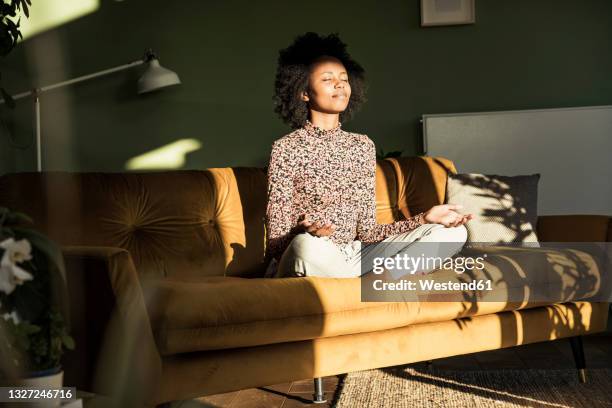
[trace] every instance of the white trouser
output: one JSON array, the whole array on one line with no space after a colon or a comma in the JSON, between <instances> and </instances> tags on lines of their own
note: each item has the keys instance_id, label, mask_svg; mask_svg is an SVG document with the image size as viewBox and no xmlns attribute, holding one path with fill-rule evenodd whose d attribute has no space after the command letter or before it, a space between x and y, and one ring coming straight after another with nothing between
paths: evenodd
<instances>
[{"instance_id":1,"label":"white trouser","mask_svg":"<svg viewBox=\"0 0 612 408\"><path fill-rule=\"evenodd\" d=\"M422 256L424 246L428 256L434 256L444 258L453 256L461 250L467 239L467 229L463 226L445 228L442 224L424 224L416 229L389 237L382 241L376 243L364 244L357 240L343 246L337 245L327 237L319 237L306 233L299 234L294 237L284 252L279 262L275 277L310 276L345 278L362 276L362 265L372 265L373 258L382 257L392 257L397 254L415 257ZM416 272L421 273L430 272L433 268L428 270L424 268ZM417 246L416 242L430 243ZM363 272L368 273L372 268ZM394 243L389 245L380 243ZM439 245L434 243L445 243Z\"/></svg>"}]
</instances>

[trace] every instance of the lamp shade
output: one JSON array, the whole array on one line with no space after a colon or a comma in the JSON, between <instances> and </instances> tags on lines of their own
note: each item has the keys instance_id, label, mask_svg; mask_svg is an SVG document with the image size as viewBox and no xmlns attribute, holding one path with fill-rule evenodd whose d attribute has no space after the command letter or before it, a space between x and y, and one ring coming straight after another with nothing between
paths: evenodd
<instances>
[{"instance_id":1,"label":"lamp shade","mask_svg":"<svg viewBox=\"0 0 612 408\"><path fill-rule=\"evenodd\" d=\"M174 72L161 66L158 59L154 58L147 63L147 68L139 79L137 85L139 94L140 94L156 90L168 86L180 84L181 82L177 74Z\"/></svg>"}]
</instances>

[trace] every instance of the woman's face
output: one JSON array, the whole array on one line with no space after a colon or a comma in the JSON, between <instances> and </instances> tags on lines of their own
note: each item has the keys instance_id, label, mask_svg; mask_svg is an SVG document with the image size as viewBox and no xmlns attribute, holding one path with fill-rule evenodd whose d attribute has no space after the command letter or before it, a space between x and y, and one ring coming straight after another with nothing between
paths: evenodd
<instances>
[{"instance_id":1,"label":"woman's face","mask_svg":"<svg viewBox=\"0 0 612 408\"><path fill-rule=\"evenodd\" d=\"M351 93L351 89L348 79L348 74L343 64L337 58L325 56L316 60L310 67L308 92L302 93L302 100L307 101L310 109L325 113L337 114L342 112L347 108Z\"/></svg>"}]
</instances>

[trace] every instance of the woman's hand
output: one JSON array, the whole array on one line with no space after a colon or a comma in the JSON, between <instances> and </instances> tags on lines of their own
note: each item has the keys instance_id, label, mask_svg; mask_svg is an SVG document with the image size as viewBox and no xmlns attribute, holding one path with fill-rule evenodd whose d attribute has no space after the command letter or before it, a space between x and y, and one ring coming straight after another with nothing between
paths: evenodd
<instances>
[{"instance_id":1,"label":"woman's hand","mask_svg":"<svg viewBox=\"0 0 612 408\"><path fill-rule=\"evenodd\" d=\"M326 223L324 224L320 222L313 223L313 222L309 220L309 216L306 214L301 214L299 217L298 227L299 225L304 231L309 233L312 235L321 237L322 236L328 236L332 234L336 230L336 226L331 223Z\"/></svg>"},{"instance_id":2,"label":"woman's hand","mask_svg":"<svg viewBox=\"0 0 612 408\"><path fill-rule=\"evenodd\" d=\"M462 205L448 204L441 205L438 205L433 207L424 214L424 220L428 223L442 224L446 227L454 227L465 224L465 223L474 218L473 214L459 214L456 210L462 209Z\"/></svg>"}]
</instances>

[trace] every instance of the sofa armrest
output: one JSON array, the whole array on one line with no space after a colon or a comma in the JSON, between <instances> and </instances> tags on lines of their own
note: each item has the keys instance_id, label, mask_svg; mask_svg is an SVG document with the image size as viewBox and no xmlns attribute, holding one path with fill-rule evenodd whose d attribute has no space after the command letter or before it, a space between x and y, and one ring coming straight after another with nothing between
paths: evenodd
<instances>
[{"instance_id":1,"label":"sofa armrest","mask_svg":"<svg viewBox=\"0 0 612 408\"><path fill-rule=\"evenodd\" d=\"M107 395L122 395L136 392L143 395L128 397L141 399L153 393L147 388L158 383L161 375L161 359L155 344L138 275L130 253L123 248L82 246L62 246L62 252L65 260L72 330L76 345L76 349L64 355L65 384Z\"/></svg>"},{"instance_id":2,"label":"sofa armrest","mask_svg":"<svg viewBox=\"0 0 612 408\"><path fill-rule=\"evenodd\" d=\"M598 215L550 215L548 216L539 216L537 223L537 234L540 241L545 242L608 242L612 241L612 218L608 216Z\"/></svg>"}]
</instances>

